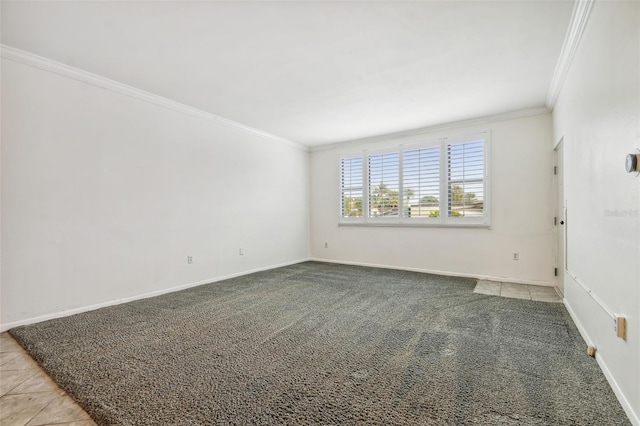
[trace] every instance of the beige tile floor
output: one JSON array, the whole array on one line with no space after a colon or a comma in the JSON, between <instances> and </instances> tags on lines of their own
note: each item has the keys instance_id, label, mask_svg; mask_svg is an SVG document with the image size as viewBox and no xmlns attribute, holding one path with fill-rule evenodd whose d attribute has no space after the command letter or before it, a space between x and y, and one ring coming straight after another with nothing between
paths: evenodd
<instances>
[{"instance_id":1,"label":"beige tile floor","mask_svg":"<svg viewBox=\"0 0 640 426\"><path fill-rule=\"evenodd\" d=\"M502 282L498 282L482 280L478 280L475 288L474 293L511 298L515 298L522 299L554 303L562 303L562 300L558 294L555 287L550 287L518 284Z\"/></svg>"},{"instance_id":2,"label":"beige tile floor","mask_svg":"<svg viewBox=\"0 0 640 426\"><path fill-rule=\"evenodd\" d=\"M52 425L82 426L95 425L88 415L60 388L48 376L7 332L0 334L0 426L29 426ZM475 293L504 297L556 303L563 302L554 288L479 280L474 290Z\"/></svg>"},{"instance_id":3,"label":"beige tile floor","mask_svg":"<svg viewBox=\"0 0 640 426\"><path fill-rule=\"evenodd\" d=\"M86 426L95 424L87 414L59 387L48 376L8 333L0 333L0 426L18 426L63 425Z\"/></svg>"}]
</instances>

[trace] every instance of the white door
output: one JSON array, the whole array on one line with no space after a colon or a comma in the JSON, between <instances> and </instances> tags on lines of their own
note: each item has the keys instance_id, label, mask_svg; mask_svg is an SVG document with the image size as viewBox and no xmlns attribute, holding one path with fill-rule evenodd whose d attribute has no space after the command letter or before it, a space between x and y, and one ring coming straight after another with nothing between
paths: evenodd
<instances>
[{"instance_id":1,"label":"white door","mask_svg":"<svg viewBox=\"0 0 640 426\"><path fill-rule=\"evenodd\" d=\"M562 139L555 149L554 153L555 161L555 176L556 200L555 204L556 208L555 214L556 218L556 269L557 267L556 285L562 294L564 294L564 281L566 245L566 208L564 196L563 177L563 142Z\"/></svg>"}]
</instances>

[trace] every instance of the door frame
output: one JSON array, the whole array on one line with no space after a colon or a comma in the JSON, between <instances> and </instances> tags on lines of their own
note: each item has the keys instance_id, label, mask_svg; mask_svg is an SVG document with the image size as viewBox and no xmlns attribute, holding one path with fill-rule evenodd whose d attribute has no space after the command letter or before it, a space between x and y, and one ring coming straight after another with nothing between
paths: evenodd
<instances>
[{"instance_id":1,"label":"door frame","mask_svg":"<svg viewBox=\"0 0 640 426\"><path fill-rule=\"evenodd\" d=\"M556 283L556 287L564 297L564 282L565 272L567 268L567 235L566 231L567 227L567 214L566 199L564 195L564 137L561 137L557 144L555 145L553 153L554 159L554 216L556 217L555 236L554 240L555 266L557 268Z\"/></svg>"}]
</instances>

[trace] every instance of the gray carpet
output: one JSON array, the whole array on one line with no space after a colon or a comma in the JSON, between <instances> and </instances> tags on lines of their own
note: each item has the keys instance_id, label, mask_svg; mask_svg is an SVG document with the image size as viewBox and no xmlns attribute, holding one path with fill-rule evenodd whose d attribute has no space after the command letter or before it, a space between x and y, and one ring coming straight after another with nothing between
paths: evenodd
<instances>
[{"instance_id":1,"label":"gray carpet","mask_svg":"<svg viewBox=\"0 0 640 426\"><path fill-rule=\"evenodd\" d=\"M126 304L12 329L11 333L45 369L99 424L143 425L254 424L489 425L630 425L595 360L586 355L586 346L562 305L473 294L474 280L390 270L307 262Z\"/></svg>"}]
</instances>

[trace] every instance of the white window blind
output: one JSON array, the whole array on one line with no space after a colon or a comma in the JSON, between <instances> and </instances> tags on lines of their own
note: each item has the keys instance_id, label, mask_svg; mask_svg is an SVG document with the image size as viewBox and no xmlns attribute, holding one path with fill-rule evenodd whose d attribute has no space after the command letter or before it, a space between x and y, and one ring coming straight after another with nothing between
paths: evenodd
<instances>
[{"instance_id":1,"label":"white window blind","mask_svg":"<svg viewBox=\"0 0 640 426\"><path fill-rule=\"evenodd\" d=\"M485 183L485 158L484 139L448 144L447 149L448 172L447 189L448 201L447 212L449 217L482 217L484 213Z\"/></svg>"},{"instance_id":2,"label":"white window blind","mask_svg":"<svg viewBox=\"0 0 640 426\"><path fill-rule=\"evenodd\" d=\"M399 185L400 181L399 172L399 156L398 152L391 152L377 155L369 155L368 160L369 192L368 202L369 210L369 217L399 217Z\"/></svg>"},{"instance_id":3,"label":"white window blind","mask_svg":"<svg viewBox=\"0 0 640 426\"><path fill-rule=\"evenodd\" d=\"M353 157L351 158L343 158L341 161L341 214L343 218L354 217L362 217L364 212L363 209L363 181L364 177L363 170L363 157Z\"/></svg>"},{"instance_id":4,"label":"white window blind","mask_svg":"<svg viewBox=\"0 0 640 426\"><path fill-rule=\"evenodd\" d=\"M440 151L438 146L417 149L409 150L403 152L402 160L403 184L403 216L408 218L431 217L438 217L440 206Z\"/></svg>"}]
</instances>

